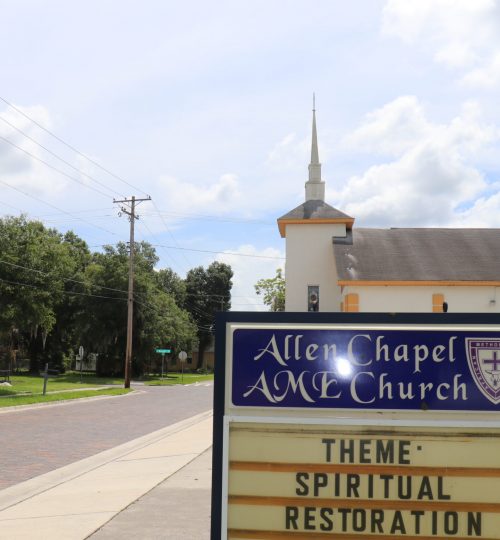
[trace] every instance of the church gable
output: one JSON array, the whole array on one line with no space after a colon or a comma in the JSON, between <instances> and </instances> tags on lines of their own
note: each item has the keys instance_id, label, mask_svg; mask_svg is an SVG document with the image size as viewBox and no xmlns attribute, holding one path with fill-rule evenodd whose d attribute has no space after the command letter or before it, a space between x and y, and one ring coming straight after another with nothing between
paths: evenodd
<instances>
[{"instance_id":1,"label":"church gable","mask_svg":"<svg viewBox=\"0 0 500 540\"><path fill-rule=\"evenodd\" d=\"M312 224L327 223L334 224L338 223L345 224L347 229L351 229L354 222L354 219L321 200L308 200L278 219L278 226L282 237L286 237L286 226L290 224Z\"/></svg>"}]
</instances>

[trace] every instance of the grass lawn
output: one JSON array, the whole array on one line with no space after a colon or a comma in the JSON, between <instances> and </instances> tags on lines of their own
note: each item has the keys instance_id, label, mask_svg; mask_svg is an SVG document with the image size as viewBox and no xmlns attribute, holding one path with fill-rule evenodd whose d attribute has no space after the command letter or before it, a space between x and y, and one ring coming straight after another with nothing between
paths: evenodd
<instances>
[{"instance_id":1,"label":"grass lawn","mask_svg":"<svg viewBox=\"0 0 500 540\"><path fill-rule=\"evenodd\" d=\"M123 384L123 379L117 379L97 377L92 375L83 375L80 383L80 374L72 373L67 373L56 377L49 377L47 384L47 392L67 390L75 390L83 388L94 388L100 386L114 384ZM42 376L24 375L14 375L10 377L11 386L0 386L0 396L9 396L21 394L41 394L43 391L43 385L44 381Z\"/></svg>"},{"instance_id":2,"label":"grass lawn","mask_svg":"<svg viewBox=\"0 0 500 540\"><path fill-rule=\"evenodd\" d=\"M24 405L57 401L77 399L87 397L94 397L104 395L120 395L130 392L130 389L118 388L105 388L98 390L63 391L63 392L43 395L39 394L33 394L19 395L11 394L11 397L0 397L0 407L6 407ZM4 389L4 387L0 387L0 391Z\"/></svg>"},{"instance_id":3,"label":"grass lawn","mask_svg":"<svg viewBox=\"0 0 500 540\"><path fill-rule=\"evenodd\" d=\"M117 395L126 393L130 391L123 388L112 388L103 385L123 385L123 379L97 377L89 374L84 374L80 380L80 373L70 372L56 377L49 377L47 384L47 394L42 396L44 380L42 376L24 375L14 375L10 377L11 386L0 386L0 408L17 405L23 405L81 398L86 397L105 395ZM201 374L185 373L182 377L181 373L170 373L162 379L158 376L149 376L144 378L144 383L148 385L165 385L188 384L213 380L213 374Z\"/></svg>"},{"instance_id":4,"label":"grass lawn","mask_svg":"<svg viewBox=\"0 0 500 540\"><path fill-rule=\"evenodd\" d=\"M180 373L168 373L168 378L166 375L162 381L161 376L154 377L150 377L146 380L144 380L144 384L153 386L160 385L192 384L197 382L212 381L214 377L212 374L184 373L183 377L181 373Z\"/></svg>"}]
</instances>

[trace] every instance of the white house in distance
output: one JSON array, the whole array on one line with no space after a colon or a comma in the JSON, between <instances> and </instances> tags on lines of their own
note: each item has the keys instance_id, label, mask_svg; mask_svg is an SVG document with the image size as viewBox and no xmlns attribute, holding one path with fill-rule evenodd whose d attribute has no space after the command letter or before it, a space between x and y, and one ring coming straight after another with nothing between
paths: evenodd
<instances>
[{"instance_id":1,"label":"white house in distance","mask_svg":"<svg viewBox=\"0 0 500 540\"><path fill-rule=\"evenodd\" d=\"M359 312L463 312L500 313L500 298L496 298L500 284L500 229L412 228L358 228L354 226L355 219L325 203L325 184L322 179L318 151L315 110L313 111L311 162L309 166L309 179L305 185L305 202L278 219L278 225L281 236L286 238L286 311Z\"/></svg>"}]
</instances>

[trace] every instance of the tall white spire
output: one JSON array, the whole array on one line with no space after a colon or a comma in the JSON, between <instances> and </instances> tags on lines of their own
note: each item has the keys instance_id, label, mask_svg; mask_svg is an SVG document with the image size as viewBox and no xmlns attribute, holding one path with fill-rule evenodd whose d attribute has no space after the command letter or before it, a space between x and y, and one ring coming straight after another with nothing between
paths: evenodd
<instances>
[{"instance_id":1,"label":"tall white spire","mask_svg":"<svg viewBox=\"0 0 500 540\"><path fill-rule=\"evenodd\" d=\"M311 161L309 165L309 180L305 183L306 201L311 200L320 200L324 201L325 195L325 184L321 179L321 165L319 161L319 155L318 148L315 109L315 96L313 93L313 114L312 133L311 156Z\"/></svg>"}]
</instances>

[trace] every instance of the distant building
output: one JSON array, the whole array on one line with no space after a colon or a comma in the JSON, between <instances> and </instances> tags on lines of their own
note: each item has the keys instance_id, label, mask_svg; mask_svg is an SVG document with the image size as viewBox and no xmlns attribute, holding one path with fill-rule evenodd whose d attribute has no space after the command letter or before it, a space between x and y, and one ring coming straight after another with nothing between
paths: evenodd
<instances>
[{"instance_id":1,"label":"distant building","mask_svg":"<svg viewBox=\"0 0 500 540\"><path fill-rule=\"evenodd\" d=\"M325 184L321 177L321 165L319 161L315 112L313 109L311 161L309 168L309 178L305 185L305 202L278 219L280 235L286 238L286 311L361 312L469 312L500 313L500 297L497 303L497 291L500 284L500 229L393 228L389 229L361 228L354 227L355 219L325 203Z\"/></svg>"}]
</instances>

